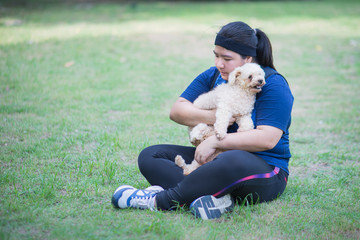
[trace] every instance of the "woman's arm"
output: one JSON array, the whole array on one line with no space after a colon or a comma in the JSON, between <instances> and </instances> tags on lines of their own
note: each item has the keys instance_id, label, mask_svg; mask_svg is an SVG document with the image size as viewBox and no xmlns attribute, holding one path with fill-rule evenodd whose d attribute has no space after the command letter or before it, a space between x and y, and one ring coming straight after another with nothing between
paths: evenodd
<instances>
[{"instance_id":1,"label":"woman's arm","mask_svg":"<svg viewBox=\"0 0 360 240\"><path fill-rule=\"evenodd\" d=\"M251 152L256 152L269 150L275 147L279 141L283 133L283 130L271 126L264 125L260 126L257 126L257 128L249 131L227 134L225 138L220 141L214 136L210 137L200 144L197 148L195 154L195 160L201 164L206 163L208 158L214 153L216 149L231 150L243 150Z\"/></svg>"},{"instance_id":2,"label":"woman's arm","mask_svg":"<svg viewBox=\"0 0 360 240\"><path fill-rule=\"evenodd\" d=\"M191 102L184 98L180 97L179 97L171 109L170 114L170 119L180 124L192 127L198 124L199 123L203 123L207 124L212 125L215 123L215 109L213 110L208 110L200 109L194 106Z\"/></svg>"}]
</instances>

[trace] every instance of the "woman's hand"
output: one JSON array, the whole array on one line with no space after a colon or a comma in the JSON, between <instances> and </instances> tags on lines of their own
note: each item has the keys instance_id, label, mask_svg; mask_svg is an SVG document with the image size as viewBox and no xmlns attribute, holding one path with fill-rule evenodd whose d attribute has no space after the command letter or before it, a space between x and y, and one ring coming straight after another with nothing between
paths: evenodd
<instances>
[{"instance_id":1,"label":"woman's hand","mask_svg":"<svg viewBox=\"0 0 360 240\"><path fill-rule=\"evenodd\" d=\"M234 149L242 150L250 152L257 152L269 150L275 147L279 141L283 133L282 130L275 127L264 125L260 125L255 129L242 132L231 133L227 134L225 138L221 140L217 140L216 136L212 136L208 138L198 145L195 152L195 160L201 165L205 164L209 159L213 155L217 149L225 150L236 150Z\"/></svg>"},{"instance_id":2,"label":"woman's hand","mask_svg":"<svg viewBox=\"0 0 360 240\"><path fill-rule=\"evenodd\" d=\"M218 138L217 140L216 136L211 136L198 145L195 152L195 156L194 159L201 165L202 165L208 162L209 157L211 157L215 152L217 148Z\"/></svg>"}]
</instances>

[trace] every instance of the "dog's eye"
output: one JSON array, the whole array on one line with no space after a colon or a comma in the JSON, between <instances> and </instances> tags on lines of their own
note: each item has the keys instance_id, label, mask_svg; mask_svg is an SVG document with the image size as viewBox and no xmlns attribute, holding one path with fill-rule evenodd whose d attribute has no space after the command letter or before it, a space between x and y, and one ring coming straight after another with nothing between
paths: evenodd
<instances>
[{"instance_id":1,"label":"dog's eye","mask_svg":"<svg viewBox=\"0 0 360 240\"><path fill-rule=\"evenodd\" d=\"M248 75L250 76L247 78L252 79L252 75Z\"/></svg>"}]
</instances>

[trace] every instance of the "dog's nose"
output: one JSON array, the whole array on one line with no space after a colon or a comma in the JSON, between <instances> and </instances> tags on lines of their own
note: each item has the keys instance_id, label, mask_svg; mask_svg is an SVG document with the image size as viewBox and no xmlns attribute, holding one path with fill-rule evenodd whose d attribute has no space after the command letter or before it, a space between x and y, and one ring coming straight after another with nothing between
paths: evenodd
<instances>
[{"instance_id":1,"label":"dog's nose","mask_svg":"<svg viewBox=\"0 0 360 240\"><path fill-rule=\"evenodd\" d=\"M263 82L263 80L261 79L257 81L259 82L257 83L262 84Z\"/></svg>"}]
</instances>

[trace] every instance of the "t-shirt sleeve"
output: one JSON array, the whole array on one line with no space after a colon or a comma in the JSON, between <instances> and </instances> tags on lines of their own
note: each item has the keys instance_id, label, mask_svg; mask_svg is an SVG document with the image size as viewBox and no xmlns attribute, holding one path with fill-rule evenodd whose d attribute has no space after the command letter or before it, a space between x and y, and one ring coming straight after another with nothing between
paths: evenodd
<instances>
[{"instance_id":1,"label":"t-shirt sleeve","mask_svg":"<svg viewBox=\"0 0 360 240\"><path fill-rule=\"evenodd\" d=\"M294 100L289 87L285 79L280 75L277 74L270 77L260 93L258 94L255 106L256 112L256 125L267 125L275 127L280 129L285 133L290 124L291 118L291 112Z\"/></svg>"},{"instance_id":2,"label":"t-shirt sleeve","mask_svg":"<svg viewBox=\"0 0 360 240\"><path fill-rule=\"evenodd\" d=\"M211 81L213 76L214 76L216 68L212 67L197 76L185 90L180 96L186 99L191 102L192 102L200 95L204 93L209 91L211 87Z\"/></svg>"}]
</instances>

